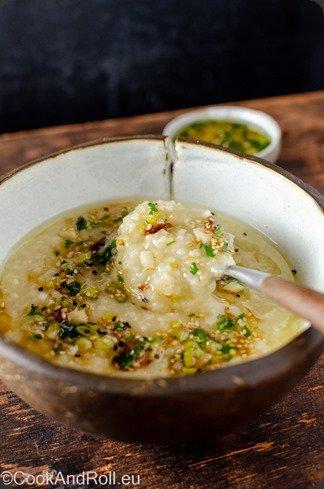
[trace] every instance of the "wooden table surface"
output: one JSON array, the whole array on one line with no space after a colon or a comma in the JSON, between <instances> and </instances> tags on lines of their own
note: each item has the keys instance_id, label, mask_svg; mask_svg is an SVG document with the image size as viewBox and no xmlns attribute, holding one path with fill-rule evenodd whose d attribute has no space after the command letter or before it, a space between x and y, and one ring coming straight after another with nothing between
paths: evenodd
<instances>
[{"instance_id":1,"label":"wooden table surface","mask_svg":"<svg viewBox=\"0 0 324 489\"><path fill-rule=\"evenodd\" d=\"M37 413L17 398L13 393L0 383L0 470L19 471L36 474L44 470L61 470L63 474L77 474L83 471L96 471L101 475L115 470L117 475L130 474L140 475L141 488L175 488L256 489L267 488L304 489L316 486L323 475L323 466L320 455L323 438L319 419L323 413L321 377L321 367L323 363L318 362L298 386L273 408L236 432L223 437L216 442L199 442L177 446L134 445L100 438L74 430ZM279 160L281 165L324 193L324 91L242 102L238 104L266 111L277 119L283 131L283 148ZM5 172L15 168L29 160L75 144L111 136L141 134L158 134L169 119L185 111L174 111L129 118L64 126L0 135L0 171Z\"/></svg>"}]
</instances>

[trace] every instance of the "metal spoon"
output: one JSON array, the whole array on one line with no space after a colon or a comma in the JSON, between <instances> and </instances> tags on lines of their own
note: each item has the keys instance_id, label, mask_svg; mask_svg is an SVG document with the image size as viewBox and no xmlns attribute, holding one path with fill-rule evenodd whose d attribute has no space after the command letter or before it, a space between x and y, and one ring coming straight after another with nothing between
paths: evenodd
<instances>
[{"instance_id":1,"label":"metal spoon","mask_svg":"<svg viewBox=\"0 0 324 489\"><path fill-rule=\"evenodd\" d=\"M324 333L324 294L311 289L269 274L264 272L237 266L230 266L225 269L225 274L238 280L242 283L255 289L261 292L266 296L275 300L278 304L310 321L315 328Z\"/></svg>"}]
</instances>

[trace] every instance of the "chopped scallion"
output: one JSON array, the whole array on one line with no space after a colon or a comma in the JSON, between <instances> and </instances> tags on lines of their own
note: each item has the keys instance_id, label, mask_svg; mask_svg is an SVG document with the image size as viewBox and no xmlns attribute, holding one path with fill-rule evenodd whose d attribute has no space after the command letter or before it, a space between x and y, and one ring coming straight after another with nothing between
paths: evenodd
<instances>
[{"instance_id":1,"label":"chopped scallion","mask_svg":"<svg viewBox=\"0 0 324 489\"><path fill-rule=\"evenodd\" d=\"M196 275L198 271L198 267L196 263L194 262L193 261L190 265L189 269L191 274L194 275Z\"/></svg>"},{"instance_id":2,"label":"chopped scallion","mask_svg":"<svg viewBox=\"0 0 324 489\"><path fill-rule=\"evenodd\" d=\"M76 227L78 231L83 230L87 228L87 221L83 216L79 216L76 221Z\"/></svg>"},{"instance_id":3,"label":"chopped scallion","mask_svg":"<svg viewBox=\"0 0 324 489\"><path fill-rule=\"evenodd\" d=\"M215 253L211 245L207 244L203 244L203 246L206 256L210 257L214 257L215 255Z\"/></svg>"},{"instance_id":4,"label":"chopped scallion","mask_svg":"<svg viewBox=\"0 0 324 489\"><path fill-rule=\"evenodd\" d=\"M158 208L156 203L152 202L150 202L149 201L148 206L150 210L149 214L157 213L158 212Z\"/></svg>"}]
</instances>

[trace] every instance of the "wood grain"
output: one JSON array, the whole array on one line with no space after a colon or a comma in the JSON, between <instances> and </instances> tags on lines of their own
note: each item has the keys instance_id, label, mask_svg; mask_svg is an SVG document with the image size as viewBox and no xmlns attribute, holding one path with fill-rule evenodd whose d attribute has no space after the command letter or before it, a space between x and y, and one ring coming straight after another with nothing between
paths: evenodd
<instances>
[{"instance_id":1,"label":"wood grain","mask_svg":"<svg viewBox=\"0 0 324 489\"><path fill-rule=\"evenodd\" d=\"M282 166L324 192L324 91L310 93L239 102L235 105L241 105L265 111L274 117L279 123L283 132L283 147L279 161ZM16 133L0 135L0 170L4 172L15 168L28 161L73 145L106 137L140 134L157 134L161 132L165 124L172 118L187 111L179 110L128 118L55 127Z\"/></svg>"},{"instance_id":2,"label":"wood grain","mask_svg":"<svg viewBox=\"0 0 324 489\"><path fill-rule=\"evenodd\" d=\"M37 413L22 402L2 384L0 384L0 470L22 470L35 474L45 470L61 470L65 474L74 474L92 469L104 474L113 469L118 474L140 474L142 488L154 488L276 489L304 489L316 486L324 474L321 458L321 447L323 443L320 421L323 408L323 391L321 383L323 376L323 362L319 362L296 388L267 413L237 431L212 442L199 442L172 447L135 445L101 439L64 426ZM324 193L324 91L318 92L243 102L238 104L266 111L277 119L283 130L283 148L279 163ZM160 133L167 120L185 111L176 111L129 118L43 129L0 136L0 171L4 172L15 168L29 160L72 145L104 137L123 135ZM139 418L138 423L146 423Z\"/></svg>"}]
</instances>

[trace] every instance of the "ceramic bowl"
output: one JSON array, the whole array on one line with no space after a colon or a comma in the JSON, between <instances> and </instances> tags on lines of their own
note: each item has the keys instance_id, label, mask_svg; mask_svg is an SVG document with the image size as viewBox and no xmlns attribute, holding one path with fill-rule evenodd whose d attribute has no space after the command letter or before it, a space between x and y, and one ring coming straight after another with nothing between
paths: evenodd
<instances>
[{"instance_id":1,"label":"ceramic bowl","mask_svg":"<svg viewBox=\"0 0 324 489\"><path fill-rule=\"evenodd\" d=\"M246 158L212 145L179 140L175 149L176 159L170 162L167 141L162 137L143 137L102 141L74 148L31 163L23 168L3 178L0 185L0 262L3 263L11 249L27 232L44 221L68 209L95 202L141 196L154 199L175 198L224 211L255 226L283 247L290 256L304 284L323 290L324 262L323 237L324 233L323 198L314 190L280 168L256 158ZM176 442L205 437L216 437L219 433L239 426L247 419L266 409L302 377L319 355L323 337L311 327L287 345L274 353L253 361L194 376L146 381L105 377L55 366L0 337L0 374L5 383L23 399L37 409L60 420L85 430L124 440Z\"/></svg>"},{"instance_id":2,"label":"ceramic bowl","mask_svg":"<svg viewBox=\"0 0 324 489\"><path fill-rule=\"evenodd\" d=\"M191 123L198 121L209 119L224 119L236 122L244 123L261 130L270 136L271 141L269 145L257 154L258 157L265 159L271 162L276 162L278 158L281 148L281 130L277 122L269 115L261 111L238 106L213 106L188 112L171 120L163 129L163 134L172 138L177 134L179 130Z\"/></svg>"}]
</instances>

